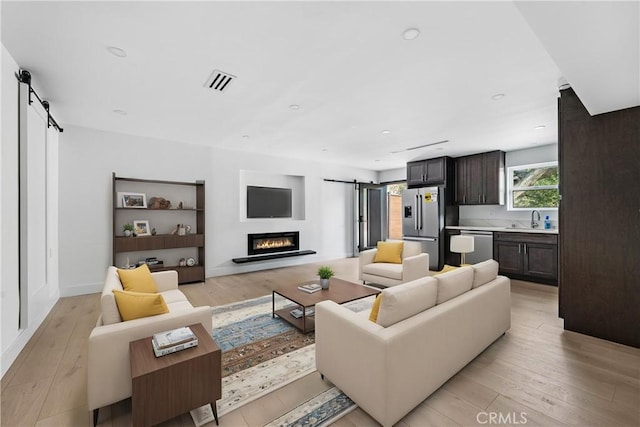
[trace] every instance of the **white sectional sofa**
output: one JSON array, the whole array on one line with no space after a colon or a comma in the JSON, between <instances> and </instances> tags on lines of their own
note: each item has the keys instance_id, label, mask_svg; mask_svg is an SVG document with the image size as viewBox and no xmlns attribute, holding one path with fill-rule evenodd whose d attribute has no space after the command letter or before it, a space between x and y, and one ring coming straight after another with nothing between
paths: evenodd
<instances>
[{"instance_id":1,"label":"white sectional sofa","mask_svg":"<svg viewBox=\"0 0 640 427\"><path fill-rule=\"evenodd\" d=\"M369 321L369 311L356 313L331 301L317 303L315 313L316 365L319 372L340 389L383 426L390 427L418 405L510 328L510 279L497 275L498 265L493 259L471 266L464 267L436 276L422 278L383 290L377 322Z\"/></svg>"},{"instance_id":2,"label":"white sectional sofa","mask_svg":"<svg viewBox=\"0 0 640 427\"><path fill-rule=\"evenodd\" d=\"M152 273L153 278L168 307L169 313L122 322L112 290L123 290L116 268L112 266L108 268L101 299L101 314L88 339L87 383L88 406L94 417L94 426L97 421L99 408L118 402L131 396L131 375L129 353L129 342L151 336L156 333L201 322L207 331L212 331L212 315L210 306L193 307L186 297L178 288L178 277L176 271L167 271Z\"/></svg>"}]
</instances>

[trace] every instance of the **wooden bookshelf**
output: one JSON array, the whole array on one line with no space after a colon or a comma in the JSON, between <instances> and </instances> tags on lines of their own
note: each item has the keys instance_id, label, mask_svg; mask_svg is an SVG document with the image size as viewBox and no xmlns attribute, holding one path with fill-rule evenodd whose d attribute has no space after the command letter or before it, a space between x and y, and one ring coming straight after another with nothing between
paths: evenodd
<instances>
[{"instance_id":1,"label":"wooden bookshelf","mask_svg":"<svg viewBox=\"0 0 640 427\"><path fill-rule=\"evenodd\" d=\"M204 281L205 277L205 181L183 182L120 177L113 173L113 204L112 225L113 245L112 261L114 266L123 267L123 258L129 260L131 264L152 257L164 260L163 264L149 266L152 271L177 270L179 284ZM121 193L144 193L148 204L151 197L160 197L173 199L168 209L136 208L122 207ZM125 237L122 226L135 220L149 220L149 228L157 229L157 233L152 235ZM170 234L179 223L191 226L190 233L184 235ZM179 258L194 258L195 266L179 266ZM177 208L180 202L185 204L182 208Z\"/></svg>"}]
</instances>

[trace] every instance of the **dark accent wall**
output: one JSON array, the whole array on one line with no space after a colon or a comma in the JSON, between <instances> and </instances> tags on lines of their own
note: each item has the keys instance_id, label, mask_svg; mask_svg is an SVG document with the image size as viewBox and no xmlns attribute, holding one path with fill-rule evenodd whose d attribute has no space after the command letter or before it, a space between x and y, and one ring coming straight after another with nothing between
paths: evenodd
<instances>
[{"instance_id":1,"label":"dark accent wall","mask_svg":"<svg viewBox=\"0 0 640 427\"><path fill-rule=\"evenodd\" d=\"M560 192L562 196L560 207L560 253L559 257L560 277L560 316L564 318L565 329L640 348L640 107L636 107L594 116L590 116L572 88L561 91L558 110L559 142Z\"/></svg>"}]
</instances>

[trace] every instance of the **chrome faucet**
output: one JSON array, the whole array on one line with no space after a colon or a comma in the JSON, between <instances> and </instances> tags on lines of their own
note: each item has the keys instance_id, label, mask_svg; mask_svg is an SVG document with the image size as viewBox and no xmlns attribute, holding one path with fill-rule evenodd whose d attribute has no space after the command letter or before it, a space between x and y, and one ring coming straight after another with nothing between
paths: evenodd
<instances>
[{"instance_id":1,"label":"chrome faucet","mask_svg":"<svg viewBox=\"0 0 640 427\"><path fill-rule=\"evenodd\" d=\"M531 228L537 228L539 225L538 221L541 219L540 212L536 210L533 210L531 214ZM537 219L538 220L534 219L534 215L537 214Z\"/></svg>"}]
</instances>

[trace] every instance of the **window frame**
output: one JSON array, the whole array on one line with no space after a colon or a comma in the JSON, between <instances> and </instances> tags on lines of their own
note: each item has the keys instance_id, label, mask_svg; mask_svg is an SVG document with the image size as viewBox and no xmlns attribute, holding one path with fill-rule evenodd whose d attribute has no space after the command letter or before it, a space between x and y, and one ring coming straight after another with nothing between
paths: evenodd
<instances>
[{"instance_id":1,"label":"window frame","mask_svg":"<svg viewBox=\"0 0 640 427\"><path fill-rule=\"evenodd\" d=\"M557 211L559 207L530 207L522 208L513 206L513 195L514 191L545 190L549 189L558 191L559 195L559 184L555 185L545 185L526 187L513 187L513 172L517 170L542 168L549 167L554 167L558 168L558 161L551 161L547 162L536 163L511 166L507 168L507 211L521 211L542 210Z\"/></svg>"}]
</instances>

